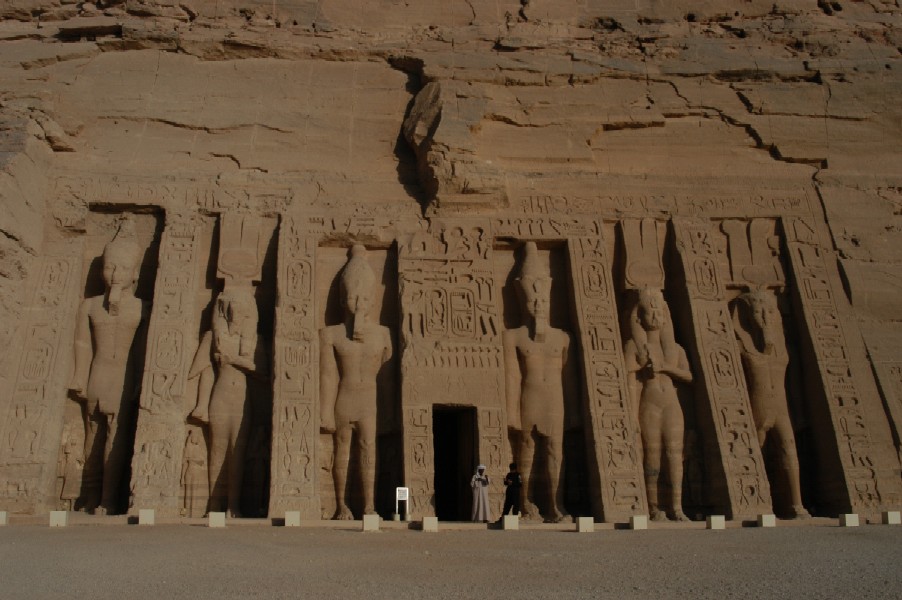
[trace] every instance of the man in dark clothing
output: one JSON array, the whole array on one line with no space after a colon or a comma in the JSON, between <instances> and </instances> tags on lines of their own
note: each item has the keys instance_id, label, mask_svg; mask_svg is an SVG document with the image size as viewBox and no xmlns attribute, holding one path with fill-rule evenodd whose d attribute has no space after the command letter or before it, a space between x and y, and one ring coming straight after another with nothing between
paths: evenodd
<instances>
[{"instance_id":1,"label":"man in dark clothing","mask_svg":"<svg viewBox=\"0 0 902 600\"><path fill-rule=\"evenodd\" d=\"M504 484L506 488L504 505L502 515L507 515L510 509L513 511L509 514L518 515L520 511L520 500L522 481L520 473L518 472L516 463L509 464L510 472L504 477Z\"/></svg>"}]
</instances>

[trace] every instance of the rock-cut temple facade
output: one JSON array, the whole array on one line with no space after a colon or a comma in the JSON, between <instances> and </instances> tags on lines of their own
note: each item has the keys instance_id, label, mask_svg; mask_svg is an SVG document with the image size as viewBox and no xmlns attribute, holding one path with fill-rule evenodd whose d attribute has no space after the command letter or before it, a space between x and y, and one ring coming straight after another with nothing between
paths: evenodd
<instances>
[{"instance_id":1,"label":"rock-cut temple facade","mask_svg":"<svg viewBox=\"0 0 902 600\"><path fill-rule=\"evenodd\" d=\"M0 7L0 508L27 515L62 509L116 515L151 508L162 516L278 517L295 510L305 519L349 519L394 513L396 487L409 488L408 516L469 520L475 467L484 464L491 512L500 515L509 463L520 467L522 518L555 522L581 515L612 522L643 514L658 520L830 516L898 509L902 498L902 13L898 1L631 1L470 0L279 2L251 0L135 1L13 0Z\"/></svg>"}]
</instances>

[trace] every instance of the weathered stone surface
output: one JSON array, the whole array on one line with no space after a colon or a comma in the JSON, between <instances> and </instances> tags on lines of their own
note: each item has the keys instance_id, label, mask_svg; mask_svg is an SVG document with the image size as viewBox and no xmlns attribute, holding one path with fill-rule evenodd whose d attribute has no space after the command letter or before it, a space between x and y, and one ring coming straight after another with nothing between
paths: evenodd
<instances>
[{"instance_id":1,"label":"weathered stone surface","mask_svg":"<svg viewBox=\"0 0 902 600\"><path fill-rule=\"evenodd\" d=\"M902 11L896 2L683 1L428 0L407 4L390 1L136 0L90 3L61 0L13 0L0 7L0 509L18 513L92 509L98 502L98 440L115 428L82 415L72 371L88 372L72 347L94 344L104 326L129 338L98 373L125 369L121 399L132 480L104 491L106 511L156 509L161 516L201 516L213 509L260 517L297 510L304 519L392 514L396 486L409 486L412 517L466 518L472 467L486 463L490 501L501 508L503 470L511 460L524 461L527 508L552 520L569 513L622 522L635 515L707 516L876 514L902 505L902 166ZM531 242L548 272L549 331L572 336L567 353L543 348L560 379L551 420L533 441L549 445L532 470L510 390L540 347L533 337L505 358L505 334L531 322L514 283ZM346 319L341 285L349 248L364 247L374 281L364 300L389 352L371 365L354 318ZM104 285L102 255L123 215L133 220L140 261L136 284L123 292ZM673 327L660 345L632 323L635 289L659 289ZM652 394L632 384L675 380L666 423L654 423L647 410ZM755 343L754 317L740 304L754 295L772 300L769 342ZM116 302L122 292L150 307L137 335L126 336ZM787 407L777 437L759 414L766 382ZM332 390L376 414L339 416L348 426L332 436ZM77 308L89 299L101 306L79 330ZM236 461L222 458L221 441L236 447ZM668 360L667 347L684 349L685 361ZM213 407L232 397L228 420Z\"/></svg>"}]
</instances>

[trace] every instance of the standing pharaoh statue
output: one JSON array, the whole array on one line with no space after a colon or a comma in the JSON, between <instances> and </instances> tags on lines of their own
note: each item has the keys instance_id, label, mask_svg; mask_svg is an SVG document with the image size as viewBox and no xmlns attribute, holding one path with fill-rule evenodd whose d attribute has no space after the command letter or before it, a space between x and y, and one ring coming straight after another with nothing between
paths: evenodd
<instances>
[{"instance_id":1,"label":"standing pharaoh statue","mask_svg":"<svg viewBox=\"0 0 902 600\"><path fill-rule=\"evenodd\" d=\"M240 504L247 442L250 425L250 413L247 397L247 375L262 375L263 351L258 342L257 329L258 315L252 287L235 286L224 289L216 299L211 329L202 338L189 373L189 378L200 377L197 405L191 414L194 419L209 425L210 443L209 453L210 511L228 511L229 517L241 517Z\"/></svg>"},{"instance_id":2,"label":"standing pharaoh statue","mask_svg":"<svg viewBox=\"0 0 902 600\"><path fill-rule=\"evenodd\" d=\"M503 343L505 363L506 397L509 428L520 433L518 462L521 466L523 498L521 505L523 519L538 519L540 510L530 497L530 481L537 452L544 454L545 472L538 479L548 481L547 495L549 500L548 521L559 522L567 516L564 506L564 488L562 484L563 450L565 411L563 372L570 346L570 335L565 331L551 327L549 323L551 279L548 269L541 264L535 242L527 242L521 272L516 281L525 308L526 325L503 332Z\"/></svg>"},{"instance_id":3,"label":"standing pharaoh statue","mask_svg":"<svg viewBox=\"0 0 902 600\"><path fill-rule=\"evenodd\" d=\"M631 337L624 346L625 362L635 394L633 406L637 407L643 450L643 463L650 518L664 521L668 516L677 521L688 520L682 509L683 457L684 419L675 384L693 382L685 351L675 342L673 327L666 302L661 291L653 288L642 288L638 294L638 302L630 314L629 325ZM668 506L660 508L659 482L665 457L667 468L667 478L671 491Z\"/></svg>"},{"instance_id":4,"label":"standing pharaoh statue","mask_svg":"<svg viewBox=\"0 0 902 600\"><path fill-rule=\"evenodd\" d=\"M740 295L735 304L734 317L734 329L739 342L742 361L747 382L751 406L759 443L763 449L768 437L773 437L779 452L779 468L788 487L791 503L791 517L802 518L810 516L802 504L798 457L786 392L786 376L789 360L780 313L774 295L764 290L754 290Z\"/></svg>"},{"instance_id":5,"label":"standing pharaoh statue","mask_svg":"<svg viewBox=\"0 0 902 600\"><path fill-rule=\"evenodd\" d=\"M351 256L340 277L340 293L345 315L345 322L339 325L327 326L320 331L320 366L321 430L335 435L333 469L337 507L334 519L352 519L353 515L347 504L346 494L352 439L356 433L363 487L364 514L374 514L377 423L377 376L381 368L392 356L391 336L388 328L370 321L369 312L372 306L372 289L375 283L375 276L367 261L365 246L357 244L351 250Z\"/></svg>"},{"instance_id":6,"label":"standing pharaoh statue","mask_svg":"<svg viewBox=\"0 0 902 600\"><path fill-rule=\"evenodd\" d=\"M120 493L130 454L133 423L139 382L133 371L140 361L133 353L141 345L136 343L138 329L146 319L148 305L134 295L142 253L135 239L133 222L127 218L122 221L115 237L103 250L103 264L104 294L86 299L79 306L75 335L74 372L69 388L84 405L85 427L85 511L111 514L120 511Z\"/></svg>"}]
</instances>

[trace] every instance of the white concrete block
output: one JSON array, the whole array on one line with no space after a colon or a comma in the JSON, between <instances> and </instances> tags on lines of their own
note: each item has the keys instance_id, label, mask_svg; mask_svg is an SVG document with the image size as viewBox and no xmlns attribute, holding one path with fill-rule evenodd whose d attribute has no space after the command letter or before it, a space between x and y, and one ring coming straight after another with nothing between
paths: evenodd
<instances>
[{"instance_id":1,"label":"white concrete block","mask_svg":"<svg viewBox=\"0 0 902 600\"><path fill-rule=\"evenodd\" d=\"M138 524L141 525L155 525L155 509L139 509Z\"/></svg>"},{"instance_id":2,"label":"white concrete block","mask_svg":"<svg viewBox=\"0 0 902 600\"><path fill-rule=\"evenodd\" d=\"M226 527L226 512L209 512L208 515L208 527L215 528Z\"/></svg>"},{"instance_id":3,"label":"white concrete block","mask_svg":"<svg viewBox=\"0 0 902 600\"><path fill-rule=\"evenodd\" d=\"M286 511L284 515L284 527L299 527L301 523L301 515L300 511Z\"/></svg>"},{"instance_id":4,"label":"white concrete block","mask_svg":"<svg viewBox=\"0 0 902 600\"><path fill-rule=\"evenodd\" d=\"M776 527L776 519L775 515L771 514L760 514L757 518L757 526L764 528L771 528Z\"/></svg>"},{"instance_id":5,"label":"white concrete block","mask_svg":"<svg viewBox=\"0 0 902 600\"><path fill-rule=\"evenodd\" d=\"M577 528L577 532L584 532L589 533L594 532L594 517L577 517L576 522Z\"/></svg>"},{"instance_id":6,"label":"white concrete block","mask_svg":"<svg viewBox=\"0 0 902 600\"><path fill-rule=\"evenodd\" d=\"M725 529L725 516L721 515L711 515L707 517L706 524L706 528L712 530L721 530Z\"/></svg>"},{"instance_id":7,"label":"white concrete block","mask_svg":"<svg viewBox=\"0 0 902 600\"><path fill-rule=\"evenodd\" d=\"M49 527L64 527L68 525L68 511L50 511L49 518Z\"/></svg>"},{"instance_id":8,"label":"white concrete block","mask_svg":"<svg viewBox=\"0 0 902 600\"><path fill-rule=\"evenodd\" d=\"M839 518L839 526L844 527L857 527L860 523L859 519L859 515L855 513L848 513L844 514L841 514Z\"/></svg>"},{"instance_id":9,"label":"white concrete block","mask_svg":"<svg viewBox=\"0 0 902 600\"><path fill-rule=\"evenodd\" d=\"M374 532L379 531L380 527L380 522L381 520L378 514L373 514L369 515L363 515L363 524L362 531L367 532Z\"/></svg>"},{"instance_id":10,"label":"white concrete block","mask_svg":"<svg viewBox=\"0 0 902 600\"><path fill-rule=\"evenodd\" d=\"M439 522L437 517L433 516L427 516L423 517L422 526L422 531L427 532L438 532L439 528Z\"/></svg>"},{"instance_id":11,"label":"white concrete block","mask_svg":"<svg viewBox=\"0 0 902 600\"><path fill-rule=\"evenodd\" d=\"M882 523L886 525L898 525L902 524L902 513L899 511L886 511L882 513Z\"/></svg>"},{"instance_id":12,"label":"white concrete block","mask_svg":"<svg viewBox=\"0 0 902 600\"><path fill-rule=\"evenodd\" d=\"M634 515L630 517L629 526L630 530L648 530L648 515Z\"/></svg>"},{"instance_id":13,"label":"white concrete block","mask_svg":"<svg viewBox=\"0 0 902 600\"><path fill-rule=\"evenodd\" d=\"M8 525L8 512L4 511L0 511L0 526L3 526Z\"/></svg>"},{"instance_id":14,"label":"white concrete block","mask_svg":"<svg viewBox=\"0 0 902 600\"><path fill-rule=\"evenodd\" d=\"M502 519L502 530L519 530L519 515L504 515Z\"/></svg>"}]
</instances>

